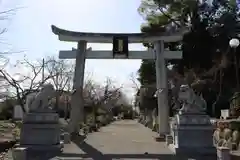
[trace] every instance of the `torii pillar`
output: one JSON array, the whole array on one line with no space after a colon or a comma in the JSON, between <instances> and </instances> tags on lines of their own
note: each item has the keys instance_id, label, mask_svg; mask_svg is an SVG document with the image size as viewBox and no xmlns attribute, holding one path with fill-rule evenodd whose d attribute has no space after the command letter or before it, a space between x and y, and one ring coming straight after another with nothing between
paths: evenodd
<instances>
[{"instance_id":1,"label":"torii pillar","mask_svg":"<svg viewBox=\"0 0 240 160\"><path fill-rule=\"evenodd\" d=\"M164 50L164 42L174 42L182 40L182 35L188 30L184 29L181 29L170 33L168 32L157 33L153 35L144 33L91 33L70 31L58 28L56 26L52 26L52 30L54 34L58 35L59 40L63 41L74 42L78 42L78 48L69 51L60 51L59 58L64 59L76 59L74 82L73 87L75 91L72 96L71 103L71 109L69 132L71 133L75 131L78 131L79 123L83 121L83 95L82 93L83 89L83 85L85 62L86 59L156 59L156 74L158 94L158 109L159 129L159 133L160 137L165 137L164 135L169 132L169 116L168 95L167 70L165 60L168 59L182 59L182 51L174 51ZM113 51L93 51L90 49L86 49L87 43L113 43ZM128 51L128 43L154 43L154 50L138 51Z\"/></svg>"},{"instance_id":2,"label":"torii pillar","mask_svg":"<svg viewBox=\"0 0 240 160\"><path fill-rule=\"evenodd\" d=\"M164 55L164 41L158 41L154 43L154 48L156 55L156 59L155 63L156 69L156 79L157 91L158 111L158 118L159 138L165 140L165 135L169 133L169 114L168 95L168 89L167 70Z\"/></svg>"},{"instance_id":3,"label":"torii pillar","mask_svg":"<svg viewBox=\"0 0 240 160\"><path fill-rule=\"evenodd\" d=\"M72 132L77 131L81 128L78 127L80 126L78 122L83 122L84 120L84 102L83 93L84 77L85 65L86 57L85 59L86 53L86 49L87 45L86 41L79 41L78 43L76 53L77 51L76 58L74 74L73 86L74 92L72 93L71 100L71 107L70 116L71 116L68 130L69 130L70 133L74 133Z\"/></svg>"}]
</instances>

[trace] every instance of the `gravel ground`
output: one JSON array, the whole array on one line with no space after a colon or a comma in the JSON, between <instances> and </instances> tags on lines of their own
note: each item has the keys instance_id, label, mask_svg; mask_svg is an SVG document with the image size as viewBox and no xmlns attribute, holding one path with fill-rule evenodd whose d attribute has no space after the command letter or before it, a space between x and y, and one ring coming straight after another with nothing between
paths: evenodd
<instances>
[{"instance_id":1,"label":"gravel ground","mask_svg":"<svg viewBox=\"0 0 240 160\"><path fill-rule=\"evenodd\" d=\"M8 152L3 152L3 153L1 153L2 154L2 157L0 156L0 160L13 160L13 158L12 158L12 153L10 149ZM1 159L2 158L2 159Z\"/></svg>"},{"instance_id":2,"label":"gravel ground","mask_svg":"<svg viewBox=\"0 0 240 160\"><path fill-rule=\"evenodd\" d=\"M7 153L5 152L1 152L0 155L0 160L4 160L6 156Z\"/></svg>"},{"instance_id":3,"label":"gravel ground","mask_svg":"<svg viewBox=\"0 0 240 160\"><path fill-rule=\"evenodd\" d=\"M8 153L12 151L8 151L8 149L12 147L12 146L15 142L16 135L14 135L15 131L20 129L16 129L16 128L15 124L10 122L11 121L0 121L0 160L12 160L11 156L12 155ZM18 130L17 132L19 132Z\"/></svg>"}]
</instances>

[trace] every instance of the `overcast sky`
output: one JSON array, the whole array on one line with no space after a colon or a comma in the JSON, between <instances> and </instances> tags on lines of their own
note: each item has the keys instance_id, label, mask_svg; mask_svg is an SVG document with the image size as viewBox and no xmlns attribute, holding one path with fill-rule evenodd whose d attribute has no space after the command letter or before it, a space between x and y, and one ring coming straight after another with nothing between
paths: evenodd
<instances>
[{"instance_id":1,"label":"overcast sky","mask_svg":"<svg viewBox=\"0 0 240 160\"><path fill-rule=\"evenodd\" d=\"M58 55L58 50L68 50L77 45L73 43L60 42L56 36L51 31L50 27L52 24L61 28L78 31L99 32L140 32L140 26L143 21L142 17L138 14L137 9L140 3L140 0L1 0L0 7L1 11L19 7L23 7L19 9L5 21L1 21L1 28L5 27L9 30L1 37L1 51L6 51L10 50L15 52L22 51L27 55L28 59L33 60L39 59L49 55ZM102 83L106 77L112 78L118 85L122 84L126 87L124 90L129 96L133 94L132 84L129 77L132 72L136 73L140 65L140 60L87 60L86 65L86 72L92 73L95 80ZM111 49L111 45L95 44L88 44L94 49ZM23 53L10 55L11 63L17 60L23 58ZM134 49L139 50L143 48L141 44L137 45L131 45L129 49Z\"/></svg>"}]
</instances>

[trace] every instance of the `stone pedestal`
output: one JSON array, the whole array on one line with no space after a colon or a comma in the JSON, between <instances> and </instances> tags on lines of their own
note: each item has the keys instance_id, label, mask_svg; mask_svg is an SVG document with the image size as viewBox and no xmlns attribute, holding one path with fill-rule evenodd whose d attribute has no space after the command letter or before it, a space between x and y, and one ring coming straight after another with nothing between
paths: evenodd
<instances>
[{"instance_id":1,"label":"stone pedestal","mask_svg":"<svg viewBox=\"0 0 240 160\"><path fill-rule=\"evenodd\" d=\"M231 160L230 155L230 149L225 147L218 147L217 150L217 160Z\"/></svg>"},{"instance_id":2,"label":"stone pedestal","mask_svg":"<svg viewBox=\"0 0 240 160\"><path fill-rule=\"evenodd\" d=\"M16 147L18 148L13 148L12 151L13 157L12 155L13 159L14 160L26 160L27 158L26 152L26 148L20 147Z\"/></svg>"},{"instance_id":3,"label":"stone pedestal","mask_svg":"<svg viewBox=\"0 0 240 160\"><path fill-rule=\"evenodd\" d=\"M210 117L203 112L188 112L184 113L180 111L174 118L172 122L171 123L171 135L173 140L171 145L170 143L169 145L170 149L171 149L177 154L184 154L201 155L205 155L203 156L209 155L213 156L216 155L216 149L213 145L212 139L213 131L213 127L210 122Z\"/></svg>"},{"instance_id":4,"label":"stone pedestal","mask_svg":"<svg viewBox=\"0 0 240 160\"><path fill-rule=\"evenodd\" d=\"M61 148L60 139L60 126L58 121L59 119L58 114L49 109L45 109L39 110L38 108L38 110L33 112L33 111L26 114L23 120L23 124L21 129L20 142L20 147L25 147L29 152L29 150L38 151L44 151L49 152L51 151L56 152L60 152L62 147Z\"/></svg>"}]
</instances>

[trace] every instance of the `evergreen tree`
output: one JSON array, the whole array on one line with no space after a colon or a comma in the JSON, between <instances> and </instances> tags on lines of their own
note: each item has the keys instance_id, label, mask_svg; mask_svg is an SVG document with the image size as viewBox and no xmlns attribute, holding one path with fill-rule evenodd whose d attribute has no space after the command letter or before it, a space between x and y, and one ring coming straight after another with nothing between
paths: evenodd
<instances>
[{"instance_id":1,"label":"evergreen tree","mask_svg":"<svg viewBox=\"0 0 240 160\"><path fill-rule=\"evenodd\" d=\"M240 28L239 21L238 10L236 6L235 0L214 0L210 3L209 1L205 0L200 1L196 0L142 0L141 4L138 10L141 15L145 18L146 24L142 25L141 28L142 32L153 33L167 31L168 27L177 28L187 27L191 30L183 36L182 42L166 43L165 47L171 50L177 50L180 48L183 52L183 59L179 60L170 60L167 64L171 63L174 67L173 68L180 74L186 77L190 71L194 78L192 82L192 85L198 82L203 82L203 86L200 91L203 93L209 92L209 88L216 95L226 95L225 99L231 98L229 96L235 91L236 85L236 79L235 68L233 61L235 54L229 47L229 39L237 37ZM149 75L155 75L155 71L154 62L152 61L143 60L139 72L139 80L143 86L146 83L151 83L156 80ZM236 54L237 58L239 62L239 49L237 47ZM143 44L148 47L153 47L153 44Z\"/></svg>"}]
</instances>

